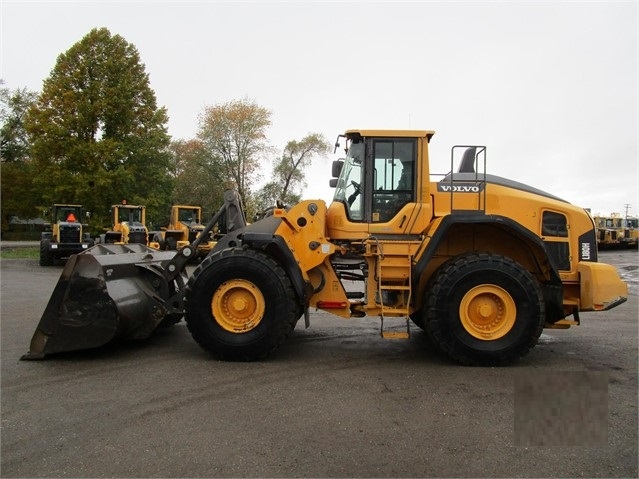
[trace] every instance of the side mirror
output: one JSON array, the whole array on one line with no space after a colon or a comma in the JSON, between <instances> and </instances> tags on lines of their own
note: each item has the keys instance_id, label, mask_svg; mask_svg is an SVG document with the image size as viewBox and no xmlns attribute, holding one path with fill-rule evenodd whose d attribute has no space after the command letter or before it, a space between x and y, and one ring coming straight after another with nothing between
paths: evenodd
<instances>
[{"instance_id":1,"label":"side mirror","mask_svg":"<svg viewBox=\"0 0 639 479\"><path fill-rule=\"evenodd\" d=\"M335 188L337 186L338 178L333 178L329 180L329 185L331 188Z\"/></svg>"},{"instance_id":2,"label":"side mirror","mask_svg":"<svg viewBox=\"0 0 639 479\"><path fill-rule=\"evenodd\" d=\"M344 162L344 159L339 159L332 162L332 177L334 178L338 178L342 170Z\"/></svg>"}]
</instances>

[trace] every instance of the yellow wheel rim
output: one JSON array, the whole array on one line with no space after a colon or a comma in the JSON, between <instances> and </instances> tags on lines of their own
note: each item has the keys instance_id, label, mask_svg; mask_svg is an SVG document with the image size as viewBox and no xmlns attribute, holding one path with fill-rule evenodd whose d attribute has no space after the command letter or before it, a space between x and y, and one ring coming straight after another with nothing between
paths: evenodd
<instances>
[{"instance_id":1,"label":"yellow wheel rim","mask_svg":"<svg viewBox=\"0 0 639 479\"><path fill-rule=\"evenodd\" d=\"M212 298L211 303L212 314L219 325L225 330L230 332L239 334L248 332L255 328L261 321L264 315L265 309L265 302L264 297L259 289L250 281L239 279L235 279L224 283L216 290Z\"/></svg>"},{"instance_id":2,"label":"yellow wheel rim","mask_svg":"<svg viewBox=\"0 0 639 479\"><path fill-rule=\"evenodd\" d=\"M495 285L479 285L468 291L462 299L459 309L459 313L462 324L466 331L474 337L483 340L496 340L506 335L512 328L515 323L517 314L515 302L507 291Z\"/></svg>"}]
</instances>

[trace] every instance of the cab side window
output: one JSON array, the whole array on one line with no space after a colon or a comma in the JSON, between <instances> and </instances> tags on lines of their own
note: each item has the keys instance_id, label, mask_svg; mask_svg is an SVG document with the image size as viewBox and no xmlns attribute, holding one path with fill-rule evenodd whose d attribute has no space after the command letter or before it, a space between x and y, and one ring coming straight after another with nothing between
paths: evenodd
<instances>
[{"instance_id":1,"label":"cab side window","mask_svg":"<svg viewBox=\"0 0 639 479\"><path fill-rule=\"evenodd\" d=\"M374 188L372 202L372 222L386 222L391 220L403 206L415 200L415 165L416 145L415 140L396 139L392 140L385 139L373 141L373 156L374 160L373 183Z\"/></svg>"},{"instance_id":2,"label":"cab side window","mask_svg":"<svg viewBox=\"0 0 639 479\"><path fill-rule=\"evenodd\" d=\"M561 237L563 238L568 237L567 218L562 214L549 211L544 211L542 218L542 236L548 236Z\"/></svg>"}]
</instances>

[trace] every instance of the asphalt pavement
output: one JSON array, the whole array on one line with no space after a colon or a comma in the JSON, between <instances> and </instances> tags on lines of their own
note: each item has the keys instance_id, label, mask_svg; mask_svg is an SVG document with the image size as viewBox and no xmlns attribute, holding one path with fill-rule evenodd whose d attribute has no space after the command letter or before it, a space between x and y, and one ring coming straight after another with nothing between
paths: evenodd
<instances>
[{"instance_id":1,"label":"asphalt pavement","mask_svg":"<svg viewBox=\"0 0 639 479\"><path fill-rule=\"evenodd\" d=\"M1 453L0 476L8 477L638 477L637 422L638 334L637 251L603 253L600 260L614 263L631 286L631 299L609 312L581 314L581 325L567 330L545 330L538 345L525 358L506 368L461 367L433 351L417 327L408 340L385 340L379 336L379 318L340 319L321 312L311 312L311 327L305 330L303 321L273 358L251 364L215 361L192 340L183 322L141 343L132 342L98 350L62 354L42 361L21 361L63 267L39 267L36 260L1 260L0 265Z\"/></svg>"}]
</instances>

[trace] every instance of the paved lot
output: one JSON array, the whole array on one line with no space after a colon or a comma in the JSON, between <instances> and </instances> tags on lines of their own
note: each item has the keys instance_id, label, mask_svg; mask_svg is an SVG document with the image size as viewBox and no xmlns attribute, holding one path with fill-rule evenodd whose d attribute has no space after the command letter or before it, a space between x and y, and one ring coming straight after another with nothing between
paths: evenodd
<instances>
[{"instance_id":1,"label":"paved lot","mask_svg":"<svg viewBox=\"0 0 639 479\"><path fill-rule=\"evenodd\" d=\"M319 312L311 314L311 328L305 330L301 321L294 334L274 358L258 363L226 363L213 360L193 341L183 323L141 344L127 344L99 351L67 354L39 362L20 362L62 268L40 268L36 261L4 260L1 264L1 477L523 477L637 477L637 348L638 336L637 251L604 253L602 260L616 264L633 289L631 300L608 313L582 314L582 326L568 330L545 330L539 345L523 360L507 368L472 368L459 366L429 350L419 329L409 340L381 340L376 317L344 321Z\"/></svg>"}]
</instances>

